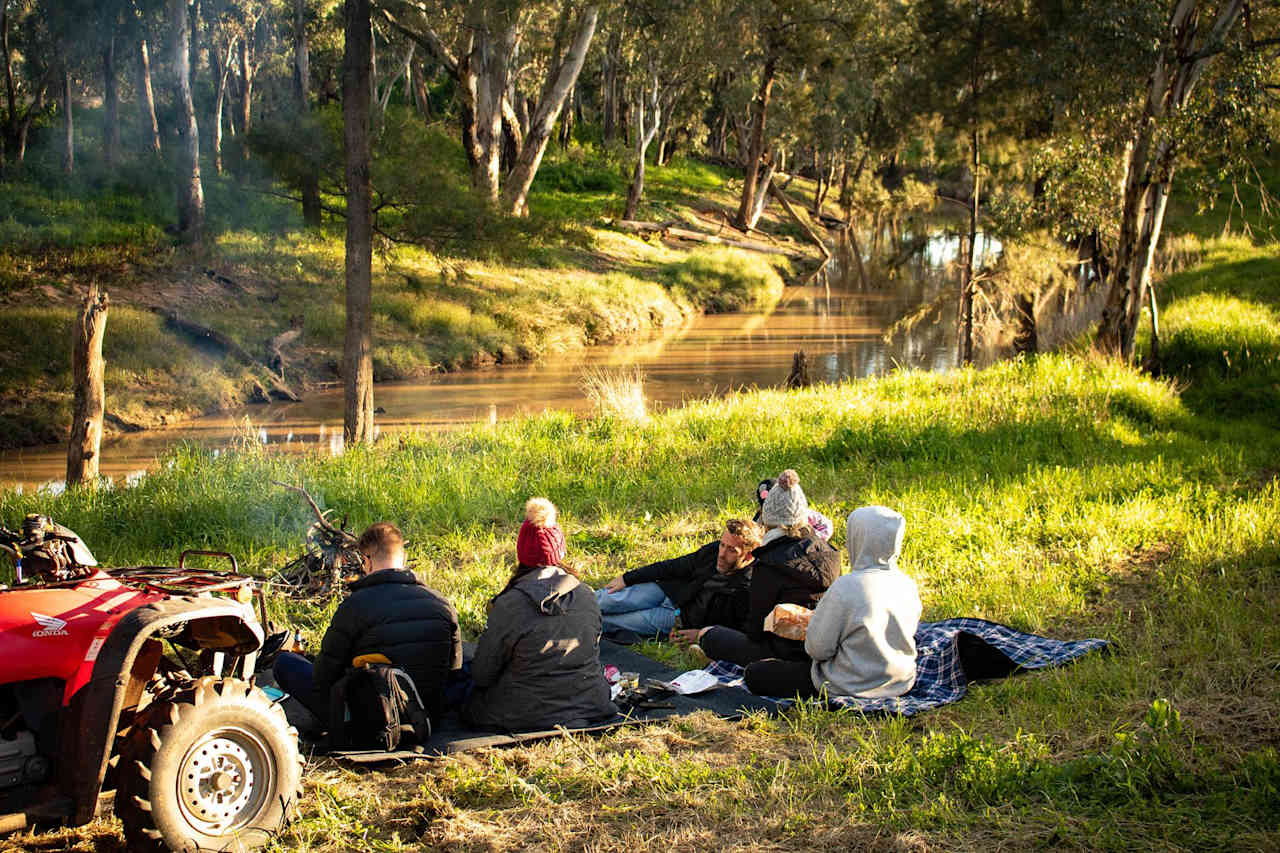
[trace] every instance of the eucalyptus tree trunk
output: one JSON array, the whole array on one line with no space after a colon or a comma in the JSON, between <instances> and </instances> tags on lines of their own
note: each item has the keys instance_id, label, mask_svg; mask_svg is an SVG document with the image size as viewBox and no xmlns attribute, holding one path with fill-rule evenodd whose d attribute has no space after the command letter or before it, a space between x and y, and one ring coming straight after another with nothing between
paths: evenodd
<instances>
[{"instance_id":1,"label":"eucalyptus tree trunk","mask_svg":"<svg viewBox=\"0 0 1280 853\"><path fill-rule=\"evenodd\" d=\"M154 154L159 155L162 149L156 114L150 67L148 41L144 38L139 41L139 79L138 84L140 113L150 146Z\"/></svg>"},{"instance_id":2,"label":"eucalyptus tree trunk","mask_svg":"<svg viewBox=\"0 0 1280 853\"><path fill-rule=\"evenodd\" d=\"M755 100L756 108L754 112L746 156L743 191L735 223L741 230L750 231L759 215L753 216L760 191L758 176L764 151L764 135L768 108L777 71L777 57L771 52L766 59L761 77L760 85Z\"/></svg>"},{"instance_id":3,"label":"eucalyptus tree trunk","mask_svg":"<svg viewBox=\"0 0 1280 853\"><path fill-rule=\"evenodd\" d=\"M180 142L178 157L178 230L183 241L194 242L200 239L204 221L204 201L199 159L199 135L191 88L189 61L189 47L190 31L186 0L169 0L172 29L172 58L175 83L175 100L178 110L177 129Z\"/></svg>"},{"instance_id":4,"label":"eucalyptus tree trunk","mask_svg":"<svg viewBox=\"0 0 1280 853\"><path fill-rule=\"evenodd\" d=\"M64 173L69 175L74 172L75 158L73 113L72 111L71 76L69 71L64 66L61 72L61 99L63 123L63 150L62 169Z\"/></svg>"},{"instance_id":5,"label":"eucalyptus tree trunk","mask_svg":"<svg viewBox=\"0 0 1280 853\"><path fill-rule=\"evenodd\" d=\"M980 139L976 125L971 128L971 168L973 172L972 197L970 207L966 250L964 254L958 313L958 362L963 365L971 364L973 357L974 297L976 243L980 203Z\"/></svg>"},{"instance_id":6,"label":"eucalyptus tree trunk","mask_svg":"<svg viewBox=\"0 0 1280 853\"><path fill-rule=\"evenodd\" d=\"M252 47L250 43L250 36L248 32L239 42L238 61L240 80L240 130L247 135L251 128L251 111L253 90L256 67L252 59ZM243 149L246 160L248 156L248 148L246 144Z\"/></svg>"},{"instance_id":7,"label":"eucalyptus tree trunk","mask_svg":"<svg viewBox=\"0 0 1280 853\"><path fill-rule=\"evenodd\" d=\"M624 219L634 221L643 192L645 172L645 161L648 148L655 136L661 123L661 105L659 97L657 74L654 73L650 92L648 96L648 118L646 118L646 94L641 93L636 102L636 125L637 131L636 162L626 204Z\"/></svg>"},{"instance_id":8,"label":"eucalyptus tree trunk","mask_svg":"<svg viewBox=\"0 0 1280 853\"><path fill-rule=\"evenodd\" d=\"M599 10L597 6L589 6L582 13L575 36L565 55L557 58L559 66L554 74L549 75L536 109L531 119L523 150L508 180L503 196L503 207L513 215L522 216L527 215L527 195L544 153L554 125L562 110L565 102L579 75L596 28Z\"/></svg>"},{"instance_id":9,"label":"eucalyptus tree trunk","mask_svg":"<svg viewBox=\"0 0 1280 853\"><path fill-rule=\"evenodd\" d=\"M610 34L606 47L604 58L604 67L602 77L602 125L603 139L606 144L612 141L618 134L618 72L621 61L621 31L615 28Z\"/></svg>"},{"instance_id":10,"label":"eucalyptus tree trunk","mask_svg":"<svg viewBox=\"0 0 1280 853\"><path fill-rule=\"evenodd\" d=\"M120 144L119 121L119 100L115 62L115 35L114 31L107 35L107 42L102 51L104 88L103 160L108 168L115 166L119 158Z\"/></svg>"},{"instance_id":11,"label":"eucalyptus tree trunk","mask_svg":"<svg viewBox=\"0 0 1280 853\"><path fill-rule=\"evenodd\" d=\"M294 0L294 47L293 80L296 105L299 115L305 117L310 111L310 90L309 40L306 25L306 0ZM308 227L318 227L323 219L319 191L319 179L314 169L309 164L301 181L302 210L304 222Z\"/></svg>"},{"instance_id":12,"label":"eucalyptus tree trunk","mask_svg":"<svg viewBox=\"0 0 1280 853\"><path fill-rule=\"evenodd\" d=\"M500 200L502 136L502 105L510 78L510 59L520 35L513 19L492 31L493 22L488 21L481 4L472 5L468 18L470 46L459 68L466 103L464 108L471 116L469 132L464 118L464 143L468 148L468 157L472 167L472 183L484 198L494 204Z\"/></svg>"},{"instance_id":13,"label":"eucalyptus tree trunk","mask_svg":"<svg viewBox=\"0 0 1280 853\"><path fill-rule=\"evenodd\" d=\"M1156 66L1148 80L1146 97L1129 145L1119 232L1112 282L1094 345L1131 362L1134 354L1134 343L1144 301L1148 300L1151 272L1175 166L1177 140L1168 132L1160 133L1166 120L1184 107L1208 63L1222 51L1226 37L1241 18L1245 5L1243 0L1229 0L1220 7L1211 27L1201 27L1202 3L1192 0L1180 0L1173 9Z\"/></svg>"},{"instance_id":14,"label":"eucalyptus tree trunk","mask_svg":"<svg viewBox=\"0 0 1280 853\"><path fill-rule=\"evenodd\" d=\"M344 439L347 444L372 442L373 436L373 398L371 298L372 232L370 119L371 115L372 39L369 0L344 0L345 44L343 71L343 98L347 218L345 257L346 293L346 320L343 366L344 390Z\"/></svg>"},{"instance_id":15,"label":"eucalyptus tree trunk","mask_svg":"<svg viewBox=\"0 0 1280 853\"><path fill-rule=\"evenodd\" d=\"M84 484L91 488L96 486L99 473L99 457L105 407L103 345L107 320L108 298L106 291L100 292L97 282L92 282L78 319L73 345L72 361L74 398L71 431L67 452L66 483L68 487Z\"/></svg>"},{"instance_id":16,"label":"eucalyptus tree trunk","mask_svg":"<svg viewBox=\"0 0 1280 853\"><path fill-rule=\"evenodd\" d=\"M228 79L230 74L232 57L237 39L233 37L228 42L224 50L213 44L210 51L215 79L215 99L213 129L213 147L215 171L222 175L224 167L222 155L224 111L228 93Z\"/></svg>"}]
</instances>

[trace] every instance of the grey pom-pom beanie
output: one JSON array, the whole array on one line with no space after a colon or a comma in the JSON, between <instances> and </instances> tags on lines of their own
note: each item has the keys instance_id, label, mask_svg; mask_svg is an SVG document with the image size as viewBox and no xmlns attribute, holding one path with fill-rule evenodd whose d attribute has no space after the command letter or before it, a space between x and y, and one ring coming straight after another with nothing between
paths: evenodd
<instances>
[{"instance_id":1,"label":"grey pom-pom beanie","mask_svg":"<svg viewBox=\"0 0 1280 853\"><path fill-rule=\"evenodd\" d=\"M766 497L761 512L760 521L767 526L783 527L804 525L809 523L809 510L806 497L799 483L798 474L792 469L786 469L778 476L777 481Z\"/></svg>"}]
</instances>

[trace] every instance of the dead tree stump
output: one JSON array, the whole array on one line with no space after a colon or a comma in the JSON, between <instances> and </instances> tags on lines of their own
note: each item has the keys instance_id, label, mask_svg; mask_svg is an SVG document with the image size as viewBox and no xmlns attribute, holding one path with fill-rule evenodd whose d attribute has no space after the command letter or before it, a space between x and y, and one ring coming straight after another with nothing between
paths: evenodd
<instances>
[{"instance_id":1,"label":"dead tree stump","mask_svg":"<svg viewBox=\"0 0 1280 853\"><path fill-rule=\"evenodd\" d=\"M794 353L791 371L786 380L786 389L793 389L809 387L812 383L808 366L807 355L804 350L798 350Z\"/></svg>"},{"instance_id":2,"label":"dead tree stump","mask_svg":"<svg viewBox=\"0 0 1280 853\"><path fill-rule=\"evenodd\" d=\"M72 367L74 391L73 418L67 454L66 484L69 488L82 483L95 488L99 475L99 454L102 436L105 403L104 388L104 361L102 353L107 319L108 295L93 282L90 287L75 329Z\"/></svg>"}]
</instances>

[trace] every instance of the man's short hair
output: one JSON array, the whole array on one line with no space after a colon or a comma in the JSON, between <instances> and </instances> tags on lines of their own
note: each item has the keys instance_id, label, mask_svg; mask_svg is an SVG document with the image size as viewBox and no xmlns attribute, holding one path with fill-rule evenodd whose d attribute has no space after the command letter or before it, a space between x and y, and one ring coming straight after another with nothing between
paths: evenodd
<instances>
[{"instance_id":1,"label":"man's short hair","mask_svg":"<svg viewBox=\"0 0 1280 853\"><path fill-rule=\"evenodd\" d=\"M726 528L727 532L744 540L750 550L756 549L762 544L763 532L760 526L751 520L735 518L726 522Z\"/></svg>"},{"instance_id":2,"label":"man's short hair","mask_svg":"<svg viewBox=\"0 0 1280 853\"><path fill-rule=\"evenodd\" d=\"M393 524L389 522L379 522L368 527L360 536L357 542L357 548L364 554L372 558L379 556L389 557L398 550L403 550L405 540L400 530Z\"/></svg>"}]
</instances>

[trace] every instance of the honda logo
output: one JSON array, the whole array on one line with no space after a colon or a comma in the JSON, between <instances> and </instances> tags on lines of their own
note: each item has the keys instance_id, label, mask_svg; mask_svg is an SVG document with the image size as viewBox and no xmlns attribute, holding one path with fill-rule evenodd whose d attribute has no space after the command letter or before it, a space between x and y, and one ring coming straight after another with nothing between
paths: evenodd
<instances>
[{"instance_id":1,"label":"honda logo","mask_svg":"<svg viewBox=\"0 0 1280 853\"><path fill-rule=\"evenodd\" d=\"M31 617L42 627L32 633L32 638L41 638L59 636L68 636L69 632L65 629L67 624L65 620L31 611Z\"/></svg>"}]
</instances>

